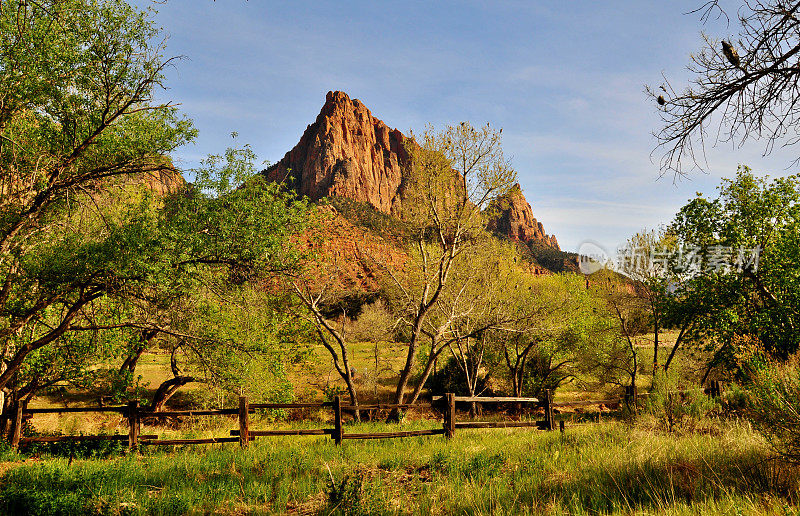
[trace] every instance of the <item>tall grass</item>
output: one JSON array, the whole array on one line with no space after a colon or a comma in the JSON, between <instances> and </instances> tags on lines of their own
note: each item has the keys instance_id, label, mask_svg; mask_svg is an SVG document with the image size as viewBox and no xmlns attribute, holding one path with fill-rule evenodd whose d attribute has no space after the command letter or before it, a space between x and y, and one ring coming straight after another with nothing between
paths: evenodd
<instances>
[{"instance_id":1,"label":"tall grass","mask_svg":"<svg viewBox=\"0 0 800 516\"><path fill-rule=\"evenodd\" d=\"M450 442L439 436L376 441L347 441L338 448L327 437L261 438L245 451L231 444L168 450L145 450L142 455L122 456L105 460L69 460L56 458L18 464L0 479L0 513L5 514L273 514L620 514L661 512L668 514L797 514L798 470L771 459L768 447L747 425L731 424L718 436L692 434L680 436L651 432L613 422L570 429L564 434L515 429L459 431ZM357 431L387 431L386 425L363 424ZM422 421L403 428L427 426Z\"/></svg>"}]
</instances>

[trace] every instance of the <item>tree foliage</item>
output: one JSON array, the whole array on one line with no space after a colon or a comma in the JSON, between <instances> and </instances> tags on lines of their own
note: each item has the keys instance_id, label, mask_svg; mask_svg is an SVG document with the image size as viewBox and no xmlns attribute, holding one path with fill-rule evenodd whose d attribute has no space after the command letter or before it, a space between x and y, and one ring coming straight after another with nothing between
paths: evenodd
<instances>
[{"instance_id":1,"label":"tree foliage","mask_svg":"<svg viewBox=\"0 0 800 516\"><path fill-rule=\"evenodd\" d=\"M163 45L155 39L160 33L145 14L120 1L97 2L70 1L5 2L0 13L0 168L0 356L0 389L4 389L29 354L64 336L84 308L108 293L122 291L127 280L146 277L154 249L141 244L157 218L152 210L128 203L119 211L127 211L125 223L92 216L94 190L113 177L162 172L170 167L162 157L195 135L190 122L180 117L173 106L153 101L170 60L163 57Z\"/></svg>"},{"instance_id":2,"label":"tree foliage","mask_svg":"<svg viewBox=\"0 0 800 516\"><path fill-rule=\"evenodd\" d=\"M255 173L253 152L247 146L208 158L195 173L196 183L188 186L171 164L168 154L194 137L193 127L171 104L155 102L166 68L176 61L165 57L161 32L145 13L119 0L69 0L26 2L8 1L0 5L0 256L0 389L22 398L47 385L66 380L85 385L101 378L122 388L130 385L139 355L157 342L171 350L174 377L167 390L191 380L213 381L231 390L244 388L241 372L270 369L278 384L281 368L272 366L293 356L301 329L293 334L282 313L285 300L271 294L269 278L293 271L298 259L288 238L304 226L307 205ZM171 187L153 192L145 186L166 179Z\"/></svg>"},{"instance_id":3,"label":"tree foliage","mask_svg":"<svg viewBox=\"0 0 800 516\"><path fill-rule=\"evenodd\" d=\"M415 226L418 237L414 250L415 256L413 281L408 283L398 275L391 275L402 296L404 319L410 337L405 363L401 371L395 394L395 403L402 404L417 361L417 355L423 341L429 339L424 331L429 317L439 304L445 290L453 284L451 272L457 260L471 249L471 245L484 234L482 212L493 200L507 192L516 181L516 174L502 152L500 132L488 126L477 129L465 121L457 126L449 126L438 132L429 127L418 139L411 139L407 148L410 158L406 203L409 208L406 218ZM441 335L443 331L435 330L432 335Z\"/></svg>"},{"instance_id":4,"label":"tree foliage","mask_svg":"<svg viewBox=\"0 0 800 516\"><path fill-rule=\"evenodd\" d=\"M735 178L722 181L717 198L708 198L699 194L681 209L670 228L686 255L690 250L695 267L676 267L675 300L667 321L681 327L689 340L707 345L715 352L713 364L736 368L737 342L757 342L768 354L783 359L796 352L800 343L800 297L800 239L800 181L797 176L773 179L755 177L747 167L741 167Z\"/></svg>"},{"instance_id":5,"label":"tree foliage","mask_svg":"<svg viewBox=\"0 0 800 516\"><path fill-rule=\"evenodd\" d=\"M514 396L538 396L543 389L555 389L567 381L583 383L590 377L596 376L603 356L617 341L614 323L602 297L586 287L582 277L570 273L539 277L521 271L515 279L513 289L504 293L516 316L490 330L492 351L491 368L495 377L506 379Z\"/></svg>"}]
</instances>

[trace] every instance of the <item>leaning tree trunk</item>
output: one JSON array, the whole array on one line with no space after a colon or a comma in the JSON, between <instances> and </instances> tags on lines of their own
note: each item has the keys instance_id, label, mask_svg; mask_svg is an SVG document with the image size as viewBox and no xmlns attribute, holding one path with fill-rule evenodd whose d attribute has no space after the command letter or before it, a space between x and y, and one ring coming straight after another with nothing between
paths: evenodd
<instances>
[{"instance_id":1,"label":"leaning tree trunk","mask_svg":"<svg viewBox=\"0 0 800 516\"><path fill-rule=\"evenodd\" d=\"M174 377L165 381L160 385L154 394L149 407L151 411L156 412L160 411L168 400L183 386L189 383L196 381L194 377L182 374L178 366L176 354L181 345L181 343L173 348L170 359L171 369Z\"/></svg>"},{"instance_id":2,"label":"leaning tree trunk","mask_svg":"<svg viewBox=\"0 0 800 516\"><path fill-rule=\"evenodd\" d=\"M143 330L140 335L140 339L138 344L125 359L119 369L120 373L134 373L139 360L142 355L148 348L150 344L157 335L159 331L155 330Z\"/></svg>"},{"instance_id":3,"label":"leaning tree trunk","mask_svg":"<svg viewBox=\"0 0 800 516\"><path fill-rule=\"evenodd\" d=\"M165 381L160 385L154 394L149 407L150 411L154 412L158 412L162 410L165 404L182 386L195 381L195 377L180 375Z\"/></svg>"},{"instance_id":4,"label":"leaning tree trunk","mask_svg":"<svg viewBox=\"0 0 800 516\"><path fill-rule=\"evenodd\" d=\"M439 356L446 348L443 346L437 350L436 348L435 339L432 339L431 346L431 352L420 379L413 391L409 400L409 404L415 404L417 401L431 373L435 371L437 361Z\"/></svg>"}]
</instances>

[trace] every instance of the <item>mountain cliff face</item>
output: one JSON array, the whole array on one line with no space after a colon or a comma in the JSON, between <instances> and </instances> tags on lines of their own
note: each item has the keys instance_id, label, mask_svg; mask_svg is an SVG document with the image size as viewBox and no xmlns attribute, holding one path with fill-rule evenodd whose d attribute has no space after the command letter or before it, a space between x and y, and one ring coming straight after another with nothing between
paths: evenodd
<instances>
[{"instance_id":1,"label":"mountain cliff face","mask_svg":"<svg viewBox=\"0 0 800 516\"><path fill-rule=\"evenodd\" d=\"M186 181L177 169L174 168L171 163L168 163L167 168L150 172L143 173L133 178L130 182L134 184L142 184L154 192L157 196L161 196L176 192L186 185Z\"/></svg>"},{"instance_id":2,"label":"mountain cliff face","mask_svg":"<svg viewBox=\"0 0 800 516\"><path fill-rule=\"evenodd\" d=\"M272 181L284 182L301 195L316 201L325 197L342 197L369 203L383 213L401 217L403 200L403 174L409 158L405 148L406 137L397 129L393 129L377 118L358 99L351 99L345 92L335 91L327 94L325 103L315 122L307 127L298 144L277 163L263 172ZM542 225L536 220L518 185L511 192L497 203L497 216L488 223L490 228L515 240L525 242L537 240L557 250L558 244L554 236L547 236Z\"/></svg>"},{"instance_id":3,"label":"mountain cliff face","mask_svg":"<svg viewBox=\"0 0 800 516\"><path fill-rule=\"evenodd\" d=\"M307 196L313 200L337 196L368 202L383 212L399 216L401 208L402 165L409 159L404 147L405 138L399 130L390 128L382 121L372 116L369 110L357 99L351 100L345 93L337 91L328 93L323 107L315 122L308 126L297 145L279 162L264 172L271 181L284 181L290 174L293 179L292 186L299 194Z\"/></svg>"},{"instance_id":4,"label":"mountain cliff face","mask_svg":"<svg viewBox=\"0 0 800 516\"><path fill-rule=\"evenodd\" d=\"M542 224L535 218L530 204L526 201L519 184L515 184L507 194L497 199L493 204L492 208L494 212L488 223L489 229L509 237L510 239L523 242L538 241L560 251L555 235L547 235Z\"/></svg>"}]
</instances>

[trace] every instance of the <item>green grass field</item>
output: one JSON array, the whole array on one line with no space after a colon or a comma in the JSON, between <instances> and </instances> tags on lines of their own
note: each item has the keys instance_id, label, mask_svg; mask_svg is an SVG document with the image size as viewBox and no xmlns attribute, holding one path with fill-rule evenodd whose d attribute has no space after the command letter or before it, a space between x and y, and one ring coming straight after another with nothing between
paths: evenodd
<instances>
[{"instance_id":1,"label":"green grass field","mask_svg":"<svg viewBox=\"0 0 800 516\"><path fill-rule=\"evenodd\" d=\"M145 450L142 455L70 460L64 457L25 458L6 451L0 458L0 514L640 514L797 514L798 470L774 460L763 440L744 423L719 423L717 431L682 435L661 433L644 427L607 422L570 428L564 433L521 430L462 430L450 441L438 436L376 441L347 441L338 448L327 437L261 438L242 451L235 444L187 447L169 450ZM357 431L386 431L384 424L361 424ZM410 422L404 428L430 427L428 422Z\"/></svg>"},{"instance_id":2,"label":"green grass field","mask_svg":"<svg viewBox=\"0 0 800 516\"><path fill-rule=\"evenodd\" d=\"M777 459L762 438L743 421L712 417L679 433L665 433L651 416L643 415L635 423L619 420L619 414L611 413L600 424L586 423L567 428L565 434L521 429L459 430L451 441L439 436L367 441L346 440L339 448L327 437L261 437L246 451L233 444L143 448L139 454L127 454L124 444L39 446L17 453L0 450L0 514L70 515L75 514L601 514L800 514L797 496L800 488L800 470ZM379 348L377 380L369 374L375 367L375 346L367 343L354 345L351 351L363 399L387 397L400 363L401 350L385 344ZM141 432L167 438L223 437L236 427L235 419L221 416L146 423ZM127 432L123 418L112 414L69 414L61 416L37 415L33 423L37 430L69 433ZM306 399L321 399L325 388L341 380L325 373L330 364L321 352L316 360L292 372L292 380ZM329 409L254 415L253 428L331 427ZM377 432L441 427L435 413L415 409L402 424L367 423L346 425L345 432ZM143 356L137 371L152 388L169 375L168 357L155 353ZM640 348L641 387L649 387L653 348L644 343ZM38 399L36 406L95 404L67 392L60 400L50 396ZM593 397L604 393L586 392L571 383L558 391L557 398ZM557 417L572 422L595 420L581 413L564 413ZM692 356L680 355L676 367L692 372ZM481 419L495 419L500 414L485 414Z\"/></svg>"}]
</instances>

